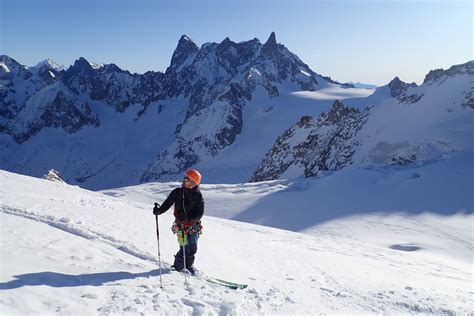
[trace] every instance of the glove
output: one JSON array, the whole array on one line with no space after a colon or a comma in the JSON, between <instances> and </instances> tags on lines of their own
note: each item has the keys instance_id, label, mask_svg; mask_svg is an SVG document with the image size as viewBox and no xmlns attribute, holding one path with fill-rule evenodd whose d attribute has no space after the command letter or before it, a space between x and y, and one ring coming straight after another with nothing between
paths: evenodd
<instances>
[{"instance_id":1,"label":"glove","mask_svg":"<svg viewBox=\"0 0 474 316\"><path fill-rule=\"evenodd\" d=\"M159 214L160 209L159 208L159 204L157 203L155 203L155 205L153 209L153 214L155 215L159 215L160 213Z\"/></svg>"}]
</instances>

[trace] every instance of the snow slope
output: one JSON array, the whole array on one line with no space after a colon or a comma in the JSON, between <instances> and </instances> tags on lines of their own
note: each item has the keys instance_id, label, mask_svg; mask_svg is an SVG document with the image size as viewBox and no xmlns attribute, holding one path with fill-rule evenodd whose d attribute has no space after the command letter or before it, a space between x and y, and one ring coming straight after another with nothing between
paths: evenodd
<instances>
[{"instance_id":1,"label":"snow slope","mask_svg":"<svg viewBox=\"0 0 474 316\"><path fill-rule=\"evenodd\" d=\"M200 241L196 264L200 275L206 274L249 284L248 289L235 291L205 282L199 278L190 278L188 285L183 284L183 274L169 270L177 244L169 229L172 222L171 211L159 217L164 289L159 287L155 225L150 202L162 198L176 183L161 184L151 183L136 187L94 192L56 182L0 171L1 264L0 275L0 310L2 314L138 314L143 313L215 315L366 313L400 314L407 313L466 314L473 311L472 284L472 200L453 204L447 215L434 211L418 215L414 213L393 213L392 208L380 213L360 210L355 204L353 214L343 214L333 199L334 207L327 212L330 218L311 225L311 230L301 233L204 216L204 233ZM324 181L315 179L296 182L279 181L245 184L202 186L209 214L215 214L219 207L224 210L232 203L238 202L229 217L245 213L257 205L269 214L283 210L279 204L282 200L310 201L317 188L331 192L331 176ZM383 172L366 181L392 182L400 187L409 182L405 177L406 173L392 173L386 177ZM336 174L332 180L340 184L344 177ZM455 195L449 194L448 202L455 200ZM374 196L375 203L382 201L382 197ZM350 208L351 202L341 203ZM330 199L323 202L330 207Z\"/></svg>"},{"instance_id":2,"label":"snow slope","mask_svg":"<svg viewBox=\"0 0 474 316\"><path fill-rule=\"evenodd\" d=\"M249 181L268 150L270 150L277 136L305 115L311 115L318 116L323 112L330 109L335 100L350 97L358 100L374 91L365 89L344 89L331 84L326 87L314 92L302 91L295 91L288 86L281 89L279 98L268 99L264 91L257 89L252 99L244 108L242 113L244 124L241 132L236 138L234 144L220 151L218 155L198 163L193 167L205 173L208 183L237 183ZM171 179L167 178L168 182L173 180L174 174Z\"/></svg>"}]
</instances>

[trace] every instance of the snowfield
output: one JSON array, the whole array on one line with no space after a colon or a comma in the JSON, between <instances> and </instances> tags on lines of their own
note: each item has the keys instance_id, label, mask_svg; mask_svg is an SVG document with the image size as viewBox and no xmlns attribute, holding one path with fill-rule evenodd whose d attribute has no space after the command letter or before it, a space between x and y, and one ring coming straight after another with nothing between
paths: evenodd
<instances>
[{"instance_id":1,"label":"snowfield","mask_svg":"<svg viewBox=\"0 0 474 316\"><path fill-rule=\"evenodd\" d=\"M170 230L173 219L170 211L159 217L163 288L160 289L155 221L152 213L152 201L161 202L178 183L150 183L139 186L94 192L61 183L0 171L0 218L1 224L0 311L2 315L75 314L85 315L134 314L198 315L357 314L468 314L474 312L472 264L473 225L472 170L465 168L472 159L464 156L410 170L344 170L323 178L227 185L223 184L203 185L202 189L206 202L206 215L203 219L204 230L195 262L199 277L190 277L185 285L183 275L169 269L178 246ZM235 291L203 280L205 275L248 284L248 288ZM439 193L433 182L449 174L451 178L439 190L449 188L439 200L429 201ZM246 223L241 221L253 221L267 226Z\"/></svg>"}]
</instances>

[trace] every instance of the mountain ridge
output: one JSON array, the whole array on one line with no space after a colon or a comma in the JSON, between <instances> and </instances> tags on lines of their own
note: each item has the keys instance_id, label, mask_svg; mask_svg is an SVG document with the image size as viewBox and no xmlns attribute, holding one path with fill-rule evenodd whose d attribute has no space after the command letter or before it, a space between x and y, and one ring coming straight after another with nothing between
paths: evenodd
<instances>
[{"instance_id":1,"label":"mountain ridge","mask_svg":"<svg viewBox=\"0 0 474 316\"><path fill-rule=\"evenodd\" d=\"M41 62L48 67L40 73L21 65L7 55L0 56L0 147L5 156L1 163L3 169L40 175L52 168L59 169L69 181L88 179L81 185L94 186L103 181L99 177L119 176L122 185L144 181L171 180L188 167L205 165L223 153L233 151L248 128L256 128L248 120L267 125L261 147L256 151L262 155L244 168L257 168L265 149L269 149L277 136L304 115L317 116L329 109L336 98L328 93L328 101L305 100L291 93L297 91L313 92L330 91L336 87L341 91L353 89L316 73L278 41L273 32L264 44L257 39L236 43L226 37L221 43L205 43L199 48L188 35L182 35L165 72L147 72L141 75L122 70L116 64L107 64L96 67L82 57L65 70L51 67L52 62ZM368 99L352 99L343 101L362 110L367 106L378 104L395 96L404 104L414 104L424 97L424 92L409 93L414 86L395 79L385 87L380 87ZM427 83L464 74L470 75L473 61L444 72L436 71L430 75ZM39 144L48 142L37 135L51 135L56 142L69 144L64 148L46 149ZM46 165L61 157L67 160L64 171L56 165ZM467 92L464 103L468 107L474 108L472 95ZM73 151L77 154L77 160L70 156ZM13 147L20 155L13 155Z\"/></svg>"}]
</instances>

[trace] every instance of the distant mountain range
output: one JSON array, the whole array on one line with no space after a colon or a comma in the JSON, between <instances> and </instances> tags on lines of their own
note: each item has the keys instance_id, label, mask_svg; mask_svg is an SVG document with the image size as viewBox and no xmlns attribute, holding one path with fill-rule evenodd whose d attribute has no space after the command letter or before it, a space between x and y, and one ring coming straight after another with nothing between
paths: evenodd
<instances>
[{"instance_id":1,"label":"distant mountain range","mask_svg":"<svg viewBox=\"0 0 474 316\"><path fill-rule=\"evenodd\" d=\"M206 43L199 47L186 35L181 36L166 72L148 72L144 74L133 74L113 64L100 65L92 63L81 57L66 69L49 59L31 68L21 65L9 56L0 56L0 168L39 177L52 168L60 171L65 181L94 189L121 186L156 180L176 180L186 168L194 167L202 169L209 182L233 182L272 179L287 176L314 176L325 170L336 170L353 163L402 164L433 158L431 151L442 154L461 147L446 135L413 140L411 136L401 137L407 127L414 134L420 134L411 124L410 117L414 115L419 125L444 130L442 122L473 116L473 62L429 72L421 86L405 83L396 78L387 85L376 89L372 95L362 98L355 86L340 83L316 73L282 44L278 43L273 32L263 45L258 39L236 43L227 38L220 43ZM431 112L441 111L443 115L434 117ZM397 117L402 121L387 120Z\"/></svg>"}]
</instances>

